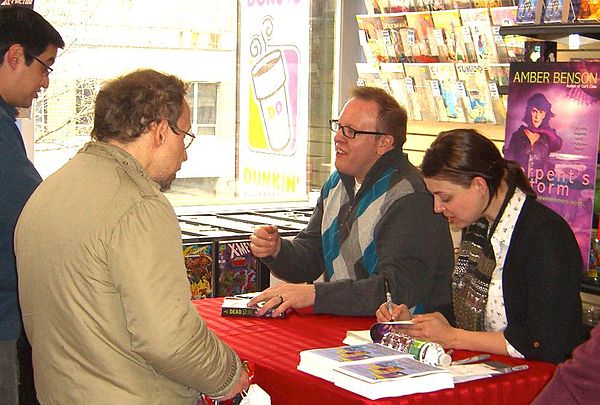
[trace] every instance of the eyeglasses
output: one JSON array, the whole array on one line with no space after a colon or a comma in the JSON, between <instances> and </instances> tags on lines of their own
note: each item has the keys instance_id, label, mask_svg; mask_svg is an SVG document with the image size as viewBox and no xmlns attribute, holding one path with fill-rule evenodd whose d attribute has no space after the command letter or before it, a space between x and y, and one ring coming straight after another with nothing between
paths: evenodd
<instances>
[{"instance_id":1,"label":"eyeglasses","mask_svg":"<svg viewBox=\"0 0 600 405\"><path fill-rule=\"evenodd\" d=\"M332 132L336 132L339 130L341 130L344 136L350 139L354 139L357 135L361 134L374 135L385 135L384 133L380 132L366 131L362 131L356 130L348 126L343 126L339 124L339 120L335 120L331 119L333 120L329 120L329 126Z\"/></svg>"},{"instance_id":2,"label":"eyeglasses","mask_svg":"<svg viewBox=\"0 0 600 405\"><path fill-rule=\"evenodd\" d=\"M49 76L53 71L53 69L49 65L33 55L28 54L26 55L34 59L46 68L45 69L44 75L46 76Z\"/></svg>"},{"instance_id":3,"label":"eyeglasses","mask_svg":"<svg viewBox=\"0 0 600 405\"><path fill-rule=\"evenodd\" d=\"M184 138L183 137L184 144L184 148L187 149L193 142L196 137L194 134L182 130L175 125L169 122L168 124L169 126L173 131L173 132L183 134Z\"/></svg>"}]
</instances>

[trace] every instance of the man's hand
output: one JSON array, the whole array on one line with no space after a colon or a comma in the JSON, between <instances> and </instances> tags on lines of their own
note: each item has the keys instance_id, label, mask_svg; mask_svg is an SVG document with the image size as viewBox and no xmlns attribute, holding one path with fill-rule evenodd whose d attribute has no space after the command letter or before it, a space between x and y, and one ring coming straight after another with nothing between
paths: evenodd
<instances>
[{"instance_id":1,"label":"man's hand","mask_svg":"<svg viewBox=\"0 0 600 405\"><path fill-rule=\"evenodd\" d=\"M265 225L263 226L258 226L255 228L253 233L250 237L250 248L253 255L258 258L268 257L271 256L276 257L281 247L281 237L276 226L272 225Z\"/></svg>"},{"instance_id":2,"label":"man's hand","mask_svg":"<svg viewBox=\"0 0 600 405\"><path fill-rule=\"evenodd\" d=\"M270 309L276 307L273 311L272 317L276 317L283 313L289 308L305 308L314 305L315 295L315 287L311 284L298 284L282 283L267 289L257 296L252 299L247 306L252 306L264 301L264 304L257 313L261 316Z\"/></svg>"}]
</instances>

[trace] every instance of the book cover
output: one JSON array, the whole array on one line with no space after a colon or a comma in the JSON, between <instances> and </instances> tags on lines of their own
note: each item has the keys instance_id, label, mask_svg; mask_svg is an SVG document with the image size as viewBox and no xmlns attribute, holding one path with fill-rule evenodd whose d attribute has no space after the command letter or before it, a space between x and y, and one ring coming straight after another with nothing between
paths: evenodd
<instances>
[{"instance_id":1,"label":"book cover","mask_svg":"<svg viewBox=\"0 0 600 405\"><path fill-rule=\"evenodd\" d=\"M509 77L510 65L506 63L507 64L492 64L485 66L486 74L489 81L495 82L497 87L507 87L509 83Z\"/></svg>"},{"instance_id":2,"label":"book cover","mask_svg":"<svg viewBox=\"0 0 600 405\"><path fill-rule=\"evenodd\" d=\"M430 41L429 32L432 27L433 29L433 21L430 12L415 12L406 14L407 19L407 23L409 27L409 37L411 28L414 36L413 40L416 47L416 52L413 46L413 54L415 62L428 63L438 62L438 59L432 53Z\"/></svg>"},{"instance_id":3,"label":"book cover","mask_svg":"<svg viewBox=\"0 0 600 405\"><path fill-rule=\"evenodd\" d=\"M419 103L419 98L415 86L415 82L413 78L406 76L405 81L410 107L413 114L413 120L423 120L423 117Z\"/></svg>"},{"instance_id":4,"label":"book cover","mask_svg":"<svg viewBox=\"0 0 600 405\"><path fill-rule=\"evenodd\" d=\"M398 14L393 15L385 14L381 16L383 31L382 30L383 40L387 56L387 61L391 63L403 63L409 61L404 51L402 40L401 31L408 28L406 15Z\"/></svg>"},{"instance_id":5,"label":"book cover","mask_svg":"<svg viewBox=\"0 0 600 405\"><path fill-rule=\"evenodd\" d=\"M497 63L499 62L496 46L496 40L492 26L488 25L472 25L471 28L472 37L474 44L477 58L477 62L482 64Z\"/></svg>"},{"instance_id":6,"label":"book cover","mask_svg":"<svg viewBox=\"0 0 600 405\"><path fill-rule=\"evenodd\" d=\"M405 12L416 11L414 4L412 0L389 0L389 3L387 7L384 7L386 13L398 13Z\"/></svg>"},{"instance_id":7,"label":"book cover","mask_svg":"<svg viewBox=\"0 0 600 405\"><path fill-rule=\"evenodd\" d=\"M381 62L387 62L387 55L383 38L383 28L381 19L379 15L372 16L368 15L356 15L357 22L359 30L359 42L364 51L367 62L375 65Z\"/></svg>"},{"instance_id":8,"label":"book cover","mask_svg":"<svg viewBox=\"0 0 600 405\"><path fill-rule=\"evenodd\" d=\"M446 116L446 121L451 122L467 122L465 111L464 111L456 85L457 81L457 77L455 67L453 63L429 64L430 75L433 80L438 80L442 99L444 103Z\"/></svg>"},{"instance_id":9,"label":"book cover","mask_svg":"<svg viewBox=\"0 0 600 405\"><path fill-rule=\"evenodd\" d=\"M273 318L272 315L273 311L277 306L269 310L264 314L262 316L257 313L260 308L264 305L264 301L254 306L248 306L248 304L253 297L261 293L256 292L255 293L243 294L227 297L224 298L221 309L221 315L228 317L258 317ZM278 317L279 318L285 317L286 312L282 312Z\"/></svg>"},{"instance_id":10,"label":"book cover","mask_svg":"<svg viewBox=\"0 0 600 405\"><path fill-rule=\"evenodd\" d=\"M516 24L540 24L542 19L543 11L544 0L518 0L517 11Z\"/></svg>"},{"instance_id":11,"label":"book cover","mask_svg":"<svg viewBox=\"0 0 600 405\"><path fill-rule=\"evenodd\" d=\"M364 343L366 344L353 345L328 348L321 348L305 350L300 352L300 361L297 368L299 370L329 381L333 381L335 373L333 368L346 364L358 362L367 362L375 359L382 360L386 360L404 357L412 358L411 354L402 353L393 349L377 343Z\"/></svg>"},{"instance_id":12,"label":"book cover","mask_svg":"<svg viewBox=\"0 0 600 405\"><path fill-rule=\"evenodd\" d=\"M576 8L575 12L578 21L596 21L600 20L600 0L581 0Z\"/></svg>"},{"instance_id":13,"label":"book cover","mask_svg":"<svg viewBox=\"0 0 600 405\"><path fill-rule=\"evenodd\" d=\"M468 9L472 7L473 7L471 0L455 0L456 8L461 9Z\"/></svg>"},{"instance_id":14,"label":"book cover","mask_svg":"<svg viewBox=\"0 0 600 405\"><path fill-rule=\"evenodd\" d=\"M480 64L457 64L456 68L458 79L463 82L468 103L467 108L467 118L470 123L486 123L495 124L496 122L491 100L488 83L484 67Z\"/></svg>"},{"instance_id":15,"label":"book cover","mask_svg":"<svg viewBox=\"0 0 600 405\"><path fill-rule=\"evenodd\" d=\"M192 299L200 299L213 297L213 257L212 259L213 246L211 242L205 243L183 244L183 250L184 260L187 271L187 275L190 286Z\"/></svg>"},{"instance_id":16,"label":"book cover","mask_svg":"<svg viewBox=\"0 0 600 405\"><path fill-rule=\"evenodd\" d=\"M408 64L407 62L404 66L406 76L413 79L414 93L418 102L420 114L423 120L437 121L438 117L437 117L435 101L432 94L430 85L428 81L431 80L429 69L429 64L421 63Z\"/></svg>"},{"instance_id":17,"label":"book cover","mask_svg":"<svg viewBox=\"0 0 600 405\"><path fill-rule=\"evenodd\" d=\"M458 10L446 10L442 11L436 11L431 13L431 14L435 29L441 30L442 39L445 45L448 62L465 62L464 61L466 51L463 44L459 43L456 37L456 29L461 26L460 14Z\"/></svg>"},{"instance_id":18,"label":"book cover","mask_svg":"<svg viewBox=\"0 0 600 405\"><path fill-rule=\"evenodd\" d=\"M467 63L477 63L477 58L474 41L472 37L471 32L470 26L466 25L458 27L455 32L456 33L457 49L460 47L461 48L460 53L464 54L463 61Z\"/></svg>"},{"instance_id":19,"label":"book cover","mask_svg":"<svg viewBox=\"0 0 600 405\"><path fill-rule=\"evenodd\" d=\"M552 63L511 63L504 152L506 158L520 163L540 201L561 215L570 225L577 239L586 269L589 256L591 223L592 219L598 145L598 134L600 130L600 89L599 85L600 63L590 62L556 62Z\"/></svg>"},{"instance_id":20,"label":"book cover","mask_svg":"<svg viewBox=\"0 0 600 405\"><path fill-rule=\"evenodd\" d=\"M414 114L412 110L412 106L410 102L410 98L406 86L406 78L403 64L395 64L389 63L387 64L381 64L380 69L381 67L380 73L382 80L387 82L387 86L391 95L395 98L398 103L406 109L409 120L414 120Z\"/></svg>"},{"instance_id":21,"label":"book cover","mask_svg":"<svg viewBox=\"0 0 600 405\"><path fill-rule=\"evenodd\" d=\"M218 270L217 274L218 292L218 296L232 296L238 294L253 292L257 292L257 284L260 262L250 253L250 240L240 240L238 241L220 241L218 247Z\"/></svg>"},{"instance_id":22,"label":"book cover","mask_svg":"<svg viewBox=\"0 0 600 405\"><path fill-rule=\"evenodd\" d=\"M490 14L492 25L499 26L513 26L516 24L517 10L517 6L509 6L505 7L498 7L490 8Z\"/></svg>"},{"instance_id":23,"label":"book cover","mask_svg":"<svg viewBox=\"0 0 600 405\"><path fill-rule=\"evenodd\" d=\"M355 64L357 71L357 86L366 86L383 88L382 80L380 76L380 72L378 68L372 64L359 62Z\"/></svg>"},{"instance_id":24,"label":"book cover","mask_svg":"<svg viewBox=\"0 0 600 405\"><path fill-rule=\"evenodd\" d=\"M373 400L385 397L393 397L421 392L429 392L454 387L452 375L446 370L419 362L411 358L401 358L389 360L379 361L363 364L354 364L341 366L335 369L334 381L335 385Z\"/></svg>"},{"instance_id":25,"label":"book cover","mask_svg":"<svg viewBox=\"0 0 600 405\"><path fill-rule=\"evenodd\" d=\"M472 9L461 9L460 14L463 27L464 26L487 26L491 25L489 9L485 8L474 8Z\"/></svg>"}]
</instances>

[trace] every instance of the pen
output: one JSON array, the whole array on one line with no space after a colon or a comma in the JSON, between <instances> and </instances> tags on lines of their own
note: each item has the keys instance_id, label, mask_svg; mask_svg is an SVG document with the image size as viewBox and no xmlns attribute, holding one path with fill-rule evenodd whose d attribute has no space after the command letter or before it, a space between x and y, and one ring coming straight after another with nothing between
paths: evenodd
<instances>
[{"instance_id":1,"label":"pen","mask_svg":"<svg viewBox=\"0 0 600 405\"><path fill-rule=\"evenodd\" d=\"M474 363L489 359L491 355L487 354L483 354L479 355L460 360L452 362L451 365L461 365Z\"/></svg>"},{"instance_id":2,"label":"pen","mask_svg":"<svg viewBox=\"0 0 600 405\"><path fill-rule=\"evenodd\" d=\"M526 364L522 364L524 365L520 365L509 367L507 367L497 370L501 373L499 374L504 374L517 371L527 370L530 367Z\"/></svg>"},{"instance_id":3,"label":"pen","mask_svg":"<svg viewBox=\"0 0 600 405\"><path fill-rule=\"evenodd\" d=\"M393 306L391 293L389 283L387 279L384 279L384 286L386 298L386 302L388 311L390 314L391 319L393 322L393 314L392 316L393 310Z\"/></svg>"}]
</instances>

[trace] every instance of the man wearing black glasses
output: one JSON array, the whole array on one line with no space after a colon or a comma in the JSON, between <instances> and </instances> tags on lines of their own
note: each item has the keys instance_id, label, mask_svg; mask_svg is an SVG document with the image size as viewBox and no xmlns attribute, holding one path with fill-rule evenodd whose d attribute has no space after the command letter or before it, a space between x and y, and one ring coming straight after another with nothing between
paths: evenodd
<instances>
[{"instance_id":1,"label":"man wearing black glasses","mask_svg":"<svg viewBox=\"0 0 600 405\"><path fill-rule=\"evenodd\" d=\"M390 292L394 301L407 302L418 311L441 310L447 314L450 301L450 276L453 266L452 245L448 227L443 217L434 213L432 196L426 189L421 175L401 150L406 138L407 115L405 110L383 90L371 87L356 87L337 120L329 121L334 134L336 171L326 181L308 226L292 241L281 238L274 226L258 226L251 238L251 249L277 276L292 283L282 283L269 288L249 303L267 301L261 312L276 306L273 317L289 308L300 308L313 305L315 313L372 316L386 296L383 291ZM325 282L311 284L290 284L312 282L323 274Z\"/></svg>"},{"instance_id":2,"label":"man wearing black glasses","mask_svg":"<svg viewBox=\"0 0 600 405\"><path fill-rule=\"evenodd\" d=\"M187 157L186 149L195 137L190 132L190 110L186 100L186 86L179 78L152 70L139 70L109 82L102 87L96 99L92 139L69 162L40 185L25 206L16 227L15 246L19 276L19 290L26 330L33 347L37 391L42 403L80 404L195 404L200 392L216 397L229 398L248 386L248 376L238 356L209 330L190 302L190 291L181 249L181 233L173 208L159 189L168 187Z\"/></svg>"},{"instance_id":3,"label":"man wearing black glasses","mask_svg":"<svg viewBox=\"0 0 600 405\"><path fill-rule=\"evenodd\" d=\"M4 404L18 404L17 361L17 338L21 388L20 403L36 403L31 362L31 348L22 331L22 323L19 311L17 292L17 275L13 245L13 232L18 217L26 201L41 181L40 176L27 156L22 136L16 124L16 108L29 108L40 90L48 87L49 81L48 75L55 60L58 48L65 47L60 35L42 16L30 9L20 6L0 6L0 277L0 401Z\"/></svg>"}]
</instances>

